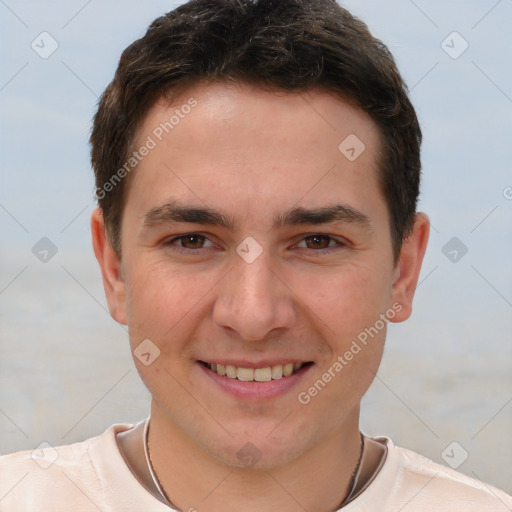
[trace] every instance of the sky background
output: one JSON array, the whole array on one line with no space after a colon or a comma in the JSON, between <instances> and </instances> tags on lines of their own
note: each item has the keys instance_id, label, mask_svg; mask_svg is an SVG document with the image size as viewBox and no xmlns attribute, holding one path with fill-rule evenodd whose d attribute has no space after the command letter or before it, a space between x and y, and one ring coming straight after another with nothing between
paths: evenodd
<instances>
[{"instance_id":1,"label":"sky background","mask_svg":"<svg viewBox=\"0 0 512 512\"><path fill-rule=\"evenodd\" d=\"M389 435L398 444L419 451L440 463L446 463L446 447L454 442L458 469L512 492L512 264L512 70L510 63L512 44L512 0L447 1L405 0L350 0L342 4L363 19L392 52L409 87L423 130L423 181L420 208L431 216L432 232L411 320L391 327L382 368L365 401L362 423L367 433ZM112 77L122 49L144 33L150 21L182 2L0 0L0 332L0 453L33 448L44 440L57 445L92 436L115 422L134 422L148 413L148 393L139 382L129 351L126 329L116 324L108 315L99 274L90 243L89 220L93 207L93 176L89 162L88 136L97 99ZM38 260L32 248L45 236L57 252L45 262Z\"/></svg>"}]
</instances>

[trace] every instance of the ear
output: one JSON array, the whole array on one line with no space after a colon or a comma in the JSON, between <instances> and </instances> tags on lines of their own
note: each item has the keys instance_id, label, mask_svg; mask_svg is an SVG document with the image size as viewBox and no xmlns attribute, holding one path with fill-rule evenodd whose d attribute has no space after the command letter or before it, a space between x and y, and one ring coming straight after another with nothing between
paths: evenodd
<instances>
[{"instance_id":1,"label":"ear","mask_svg":"<svg viewBox=\"0 0 512 512\"><path fill-rule=\"evenodd\" d=\"M412 231L408 238L403 242L398 263L395 270L395 278L392 290L392 297L393 303L399 303L402 307L391 321L396 322L400 322L406 320L412 314L412 304L429 236L430 226L428 217L422 213L416 214Z\"/></svg>"},{"instance_id":2,"label":"ear","mask_svg":"<svg viewBox=\"0 0 512 512\"><path fill-rule=\"evenodd\" d=\"M122 324L127 324L126 315L126 304L125 285L122 274L122 265L121 260L117 255L111 246L106 233L105 225L102 210L98 208L93 211L91 222L91 229L94 252L99 264L102 274L103 284L110 313L115 320Z\"/></svg>"}]
</instances>

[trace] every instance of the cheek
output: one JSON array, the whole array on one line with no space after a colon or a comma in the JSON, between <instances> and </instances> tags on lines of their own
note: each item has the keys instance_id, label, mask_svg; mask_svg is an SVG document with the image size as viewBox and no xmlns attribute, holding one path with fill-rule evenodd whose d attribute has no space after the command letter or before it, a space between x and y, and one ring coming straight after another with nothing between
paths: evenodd
<instances>
[{"instance_id":1,"label":"cheek","mask_svg":"<svg viewBox=\"0 0 512 512\"><path fill-rule=\"evenodd\" d=\"M196 330L210 320L213 308L212 298L216 292L216 286L221 282L226 270L221 268L213 270L206 268L172 268L163 258L145 261L140 256L138 262L129 269L127 281L127 312L131 346L133 351L144 339L149 339L156 344L162 356L160 361L167 360L169 365L175 372L180 360L189 358L197 343Z\"/></svg>"},{"instance_id":2,"label":"cheek","mask_svg":"<svg viewBox=\"0 0 512 512\"><path fill-rule=\"evenodd\" d=\"M196 284L203 282L199 279L191 279L182 273L170 270L160 263L145 264L141 262L129 273L130 278L127 284L127 312L130 330L130 338L134 344L140 339L149 338L157 344L161 351L167 351L177 347L172 347L164 341L169 339L180 340L172 332L184 327L187 322L181 321L193 312L195 307L199 305L201 297L204 293Z\"/></svg>"},{"instance_id":3,"label":"cheek","mask_svg":"<svg viewBox=\"0 0 512 512\"><path fill-rule=\"evenodd\" d=\"M127 283L127 309L130 344L134 361L139 375L156 400L160 400L167 395L175 397L179 396L181 388L176 379L183 385L188 386L187 366L182 364L189 360L189 342L194 316L200 312L200 300L203 294L190 285L195 281L189 279L181 273L169 270L162 262L143 262L141 257L136 267L131 266Z\"/></svg>"},{"instance_id":4,"label":"cheek","mask_svg":"<svg viewBox=\"0 0 512 512\"><path fill-rule=\"evenodd\" d=\"M317 325L323 326L322 330L325 334L327 339L332 339L332 349L342 350L346 343L357 336L362 330L374 324L387 309L391 295L391 285L386 273L372 265L345 265L337 271L330 270L325 273L307 276L303 274L294 287L298 296L310 312L313 319L317 319Z\"/></svg>"}]
</instances>

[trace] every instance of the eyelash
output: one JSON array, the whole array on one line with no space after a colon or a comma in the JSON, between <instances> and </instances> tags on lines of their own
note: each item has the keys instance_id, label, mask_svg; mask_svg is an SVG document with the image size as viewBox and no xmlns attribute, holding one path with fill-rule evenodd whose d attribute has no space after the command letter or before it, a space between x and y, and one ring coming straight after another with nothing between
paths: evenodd
<instances>
[{"instance_id":1,"label":"eyelash","mask_svg":"<svg viewBox=\"0 0 512 512\"><path fill-rule=\"evenodd\" d=\"M174 251L184 254L193 255L198 254L206 249L210 248L212 247L204 247L193 249L181 247L175 243L186 238L197 237L201 237L211 244L214 244L207 236L200 233L191 232L181 235L168 240L163 244L167 247L170 247ZM310 254L320 255L344 248L347 244L345 241L335 238L330 235L323 233L311 233L302 237L298 244L295 244L295 247L309 238L320 237L329 239L328 243L335 242L335 245L328 245L327 247L320 249L313 249L305 247L299 248L309 250Z\"/></svg>"}]
</instances>

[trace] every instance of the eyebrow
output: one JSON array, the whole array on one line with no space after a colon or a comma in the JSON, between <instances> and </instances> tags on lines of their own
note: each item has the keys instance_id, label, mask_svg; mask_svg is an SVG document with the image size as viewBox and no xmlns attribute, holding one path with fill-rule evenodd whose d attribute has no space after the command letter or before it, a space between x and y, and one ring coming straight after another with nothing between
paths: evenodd
<instances>
[{"instance_id":1,"label":"eyebrow","mask_svg":"<svg viewBox=\"0 0 512 512\"><path fill-rule=\"evenodd\" d=\"M371 227L371 221L369 217L363 213L349 206L341 204L336 204L318 208L310 208L296 207L274 217L274 227L280 227L286 225L317 224L323 224L337 222L356 223L368 229Z\"/></svg>"},{"instance_id":2,"label":"eyebrow","mask_svg":"<svg viewBox=\"0 0 512 512\"><path fill-rule=\"evenodd\" d=\"M175 222L188 223L194 223L208 225L220 226L232 231L234 226L232 218L215 209L206 207L195 207L180 205L173 201L160 206L155 207L149 210L144 216L144 227L151 227L156 225Z\"/></svg>"},{"instance_id":3,"label":"eyebrow","mask_svg":"<svg viewBox=\"0 0 512 512\"><path fill-rule=\"evenodd\" d=\"M294 207L273 217L273 228L279 228L285 226L308 224L316 225L336 222L355 223L367 229L371 228L371 220L367 215L349 206L341 204L337 204L316 208ZM151 227L157 225L169 223L192 223L224 227L233 232L235 224L233 218L213 208L181 205L174 200L165 204L150 209L144 216L144 227Z\"/></svg>"}]
</instances>

